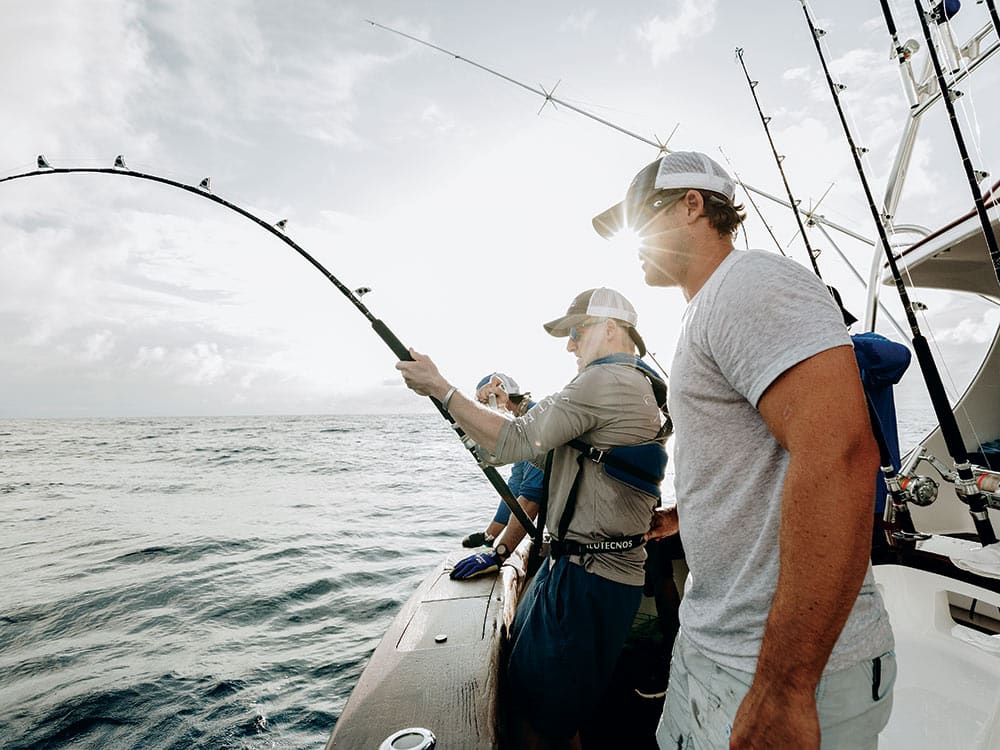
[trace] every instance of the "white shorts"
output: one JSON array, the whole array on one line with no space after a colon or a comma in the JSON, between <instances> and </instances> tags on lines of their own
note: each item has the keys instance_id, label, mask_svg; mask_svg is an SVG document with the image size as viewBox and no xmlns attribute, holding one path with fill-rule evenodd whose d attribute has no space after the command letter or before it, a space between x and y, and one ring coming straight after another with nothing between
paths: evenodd
<instances>
[{"instance_id":1,"label":"white shorts","mask_svg":"<svg viewBox=\"0 0 1000 750\"><path fill-rule=\"evenodd\" d=\"M659 750L728 750L733 719L753 680L753 674L722 666L701 654L681 632L674 643L667 694L657 733ZM822 676L816 691L822 750L875 750L879 733L887 724L892 708L892 690L896 677L895 653L889 652L878 658L878 668L871 660Z\"/></svg>"}]
</instances>

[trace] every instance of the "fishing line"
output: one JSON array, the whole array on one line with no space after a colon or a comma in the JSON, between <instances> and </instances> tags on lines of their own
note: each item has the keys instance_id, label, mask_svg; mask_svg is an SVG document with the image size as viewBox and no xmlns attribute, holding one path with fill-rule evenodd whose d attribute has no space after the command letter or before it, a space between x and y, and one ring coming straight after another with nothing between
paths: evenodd
<instances>
[{"instance_id":1,"label":"fishing line","mask_svg":"<svg viewBox=\"0 0 1000 750\"><path fill-rule=\"evenodd\" d=\"M754 200L752 194L747 191L742 179L728 156L720 146L719 150L725 160L738 184L743 187L748 199L762 223L768 232L774 242L777 249L781 255L787 257L780 243L756 202ZM747 248L749 249L748 235L744 228L743 235Z\"/></svg>"},{"instance_id":2,"label":"fishing line","mask_svg":"<svg viewBox=\"0 0 1000 750\"><path fill-rule=\"evenodd\" d=\"M667 146L668 139L661 141L654 136L652 140L587 111L553 95L552 91L540 90L461 55L414 36L371 20L365 20L370 25L405 38L451 57L515 85L545 99L547 103L559 104L570 110L643 143L656 148L659 154L672 152ZM831 228L871 245L875 244L871 239L862 237L851 230L828 220L817 218ZM747 183L743 183L744 188L781 205L792 208L787 202Z\"/></svg>"},{"instance_id":3,"label":"fishing line","mask_svg":"<svg viewBox=\"0 0 1000 750\"><path fill-rule=\"evenodd\" d=\"M199 186L150 173L134 171L126 166L122 156L116 158L114 167L51 167L41 154L37 160L37 169L0 178L0 183L31 177L58 174L104 174L135 178L159 183L180 189L214 202L248 219L273 235L290 247L314 267L344 295L369 322L375 332L400 360L409 361L413 359L408 350L382 320L375 317L358 296L309 253L286 234L283 225L268 223L248 210L211 192L209 177L204 178ZM437 399L429 397L443 418L448 421L503 501L528 533L533 536L535 532L535 526L517 501L507 484L494 467L488 465L479 457L477 445L471 440Z\"/></svg>"},{"instance_id":4,"label":"fishing line","mask_svg":"<svg viewBox=\"0 0 1000 750\"><path fill-rule=\"evenodd\" d=\"M790 204L792 212L806 248L808 256L814 272L821 281L822 277L817 261L818 252L813 249L806 232L798 208L800 201L795 198L793 194L783 167L784 156L779 154L771 134L769 124L771 117L764 115L756 90L759 82L751 78L744 59L744 52L742 48L737 47L735 53L741 65L759 116L770 146Z\"/></svg>"},{"instance_id":5,"label":"fishing line","mask_svg":"<svg viewBox=\"0 0 1000 750\"><path fill-rule=\"evenodd\" d=\"M885 254L912 333L913 346L944 439L954 464L957 477L955 488L958 499L967 505L981 543L984 547L997 541L988 513L987 499L976 483L956 418L945 393L942 380L929 346L922 333L888 239L886 230L887 216L877 208L861 159L862 152L857 146L840 101L841 88L834 82L820 41L825 32L815 26L805 0L800 0L801 5L837 111L883 250ZM899 502L896 491L899 487L898 478L887 476L887 483L892 481L894 486L890 491L893 498L893 506L899 514L909 514L905 502Z\"/></svg>"},{"instance_id":6,"label":"fishing line","mask_svg":"<svg viewBox=\"0 0 1000 750\"><path fill-rule=\"evenodd\" d=\"M914 0L923 34L928 46L928 54L932 62L943 101L946 108L956 144L959 150L973 199L989 252L997 282L1000 283L1000 249L984 204L983 196L978 183L985 178L986 173L973 167L956 114L953 101L958 94L947 84L928 21L928 15L923 6L923 0Z\"/></svg>"}]
</instances>

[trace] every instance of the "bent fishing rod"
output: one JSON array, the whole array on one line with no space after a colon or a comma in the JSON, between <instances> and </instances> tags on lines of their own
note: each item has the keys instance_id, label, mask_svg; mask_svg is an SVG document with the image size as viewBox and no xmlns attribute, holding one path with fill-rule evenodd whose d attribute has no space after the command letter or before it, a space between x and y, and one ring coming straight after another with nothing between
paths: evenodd
<instances>
[{"instance_id":1,"label":"bent fishing rod","mask_svg":"<svg viewBox=\"0 0 1000 750\"><path fill-rule=\"evenodd\" d=\"M400 360L409 361L413 359L408 350L382 320L375 317L361 300L360 295L353 292L315 258L286 234L284 219L272 225L246 209L211 192L210 180L207 176L196 186L161 176L129 169L121 155L116 157L113 168L84 167L52 167L43 155L37 157L37 169L0 178L0 183L26 178L57 174L78 174L82 173L115 175L156 182L183 190L216 203L248 219L273 235L290 247L308 262L339 290L370 323L375 332ZM487 465L478 454L476 444L471 440L437 399L429 397L439 412L450 424L468 451L473 455L481 469L501 498L524 528L532 536L536 534L534 525L522 508L506 483L494 467Z\"/></svg>"},{"instance_id":2,"label":"bent fishing rod","mask_svg":"<svg viewBox=\"0 0 1000 750\"><path fill-rule=\"evenodd\" d=\"M805 0L800 0L806 20L858 174L870 211L912 334L912 344L937 418L957 475L955 490L959 500L967 505L980 542L984 546L995 543L997 539L989 517L987 499L977 484L957 421L949 402L936 364L927 341L921 332L917 318L887 236L886 225L888 219L877 207L861 159L862 150L856 144L840 99L840 92L844 86L834 82L820 40L826 32L816 27ZM893 492L893 508L903 515L901 520L905 523L910 516L905 502L897 509L896 496ZM897 490L902 491L897 478L894 482Z\"/></svg>"}]
</instances>

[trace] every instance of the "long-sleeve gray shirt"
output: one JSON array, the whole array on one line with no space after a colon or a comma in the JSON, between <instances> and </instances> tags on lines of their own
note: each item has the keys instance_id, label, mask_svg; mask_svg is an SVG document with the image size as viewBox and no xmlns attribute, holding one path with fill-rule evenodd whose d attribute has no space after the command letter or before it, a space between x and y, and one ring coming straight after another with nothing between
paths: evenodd
<instances>
[{"instance_id":1,"label":"long-sleeve gray shirt","mask_svg":"<svg viewBox=\"0 0 1000 750\"><path fill-rule=\"evenodd\" d=\"M600 449L648 442L656 438L661 426L661 414L649 383L633 366L625 364L593 364L584 369L562 391L542 399L528 414L504 424L497 443L496 458L499 464L534 458L555 449L549 484L547 523L550 530L556 530L578 470L582 471L574 514L566 536L569 540L587 542L642 533L648 530L655 498L607 475L603 466L588 460L578 469L578 451L565 445L569 440L577 438ZM574 556L570 559L596 575L627 585L643 585L645 550L641 547L633 550Z\"/></svg>"}]
</instances>

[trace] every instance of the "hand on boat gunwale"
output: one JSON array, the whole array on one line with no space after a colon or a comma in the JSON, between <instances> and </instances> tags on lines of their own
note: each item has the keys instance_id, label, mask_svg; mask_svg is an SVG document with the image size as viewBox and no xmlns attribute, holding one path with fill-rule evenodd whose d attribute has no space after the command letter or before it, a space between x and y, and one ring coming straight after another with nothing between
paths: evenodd
<instances>
[{"instance_id":1,"label":"hand on boat gunwale","mask_svg":"<svg viewBox=\"0 0 1000 750\"><path fill-rule=\"evenodd\" d=\"M676 505L664 508L654 508L649 530L645 534L644 538L646 542L655 541L677 534L679 530L679 524Z\"/></svg>"},{"instance_id":2,"label":"hand on boat gunwale","mask_svg":"<svg viewBox=\"0 0 1000 750\"><path fill-rule=\"evenodd\" d=\"M450 578L454 580L467 580L478 576L495 573L499 570L500 564L499 556L492 550L471 555L457 562L450 574Z\"/></svg>"},{"instance_id":3,"label":"hand on boat gunwale","mask_svg":"<svg viewBox=\"0 0 1000 750\"><path fill-rule=\"evenodd\" d=\"M413 361L398 361L395 367L400 371L407 387L422 396L431 396L439 400L443 399L449 388L448 382L441 375L436 366L429 356L418 353L412 348L407 349Z\"/></svg>"}]
</instances>

